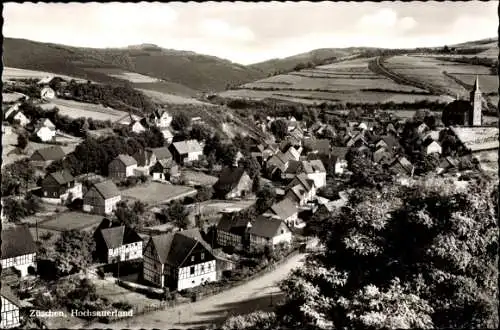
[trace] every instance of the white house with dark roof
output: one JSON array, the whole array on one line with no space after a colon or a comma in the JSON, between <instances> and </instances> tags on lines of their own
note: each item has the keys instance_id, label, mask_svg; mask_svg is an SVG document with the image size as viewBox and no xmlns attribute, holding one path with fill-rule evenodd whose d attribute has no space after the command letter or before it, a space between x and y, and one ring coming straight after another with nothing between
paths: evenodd
<instances>
[{"instance_id":1,"label":"white house with dark roof","mask_svg":"<svg viewBox=\"0 0 500 330\"><path fill-rule=\"evenodd\" d=\"M128 155L124 154L120 154L108 164L108 173L109 177L117 179L125 178L134 175L134 170L137 169L137 161L132 157Z\"/></svg>"},{"instance_id":2,"label":"white house with dark roof","mask_svg":"<svg viewBox=\"0 0 500 330\"><path fill-rule=\"evenodd\" d=\"M40 126L36 128L35 129L34 134L43 142L47 142L55 140L56 132L57 131L46 126Z\"/></svg>"},{"instance_id":3,"label":"white house with dark roof","mask_svg":"<svg viewBox=\"0 0 500 330\"><path fill-rule=\"evenodd\" d=\"M3 284L1 287L1 314L0 329L6 329L15 328L20 326L20 316L19 312L21 305L20 301L13 292L7 285Z\"/></svg>"},{"instance_id":4,"label":"white house with dark roof","mask_svg":"<svg viewBox=\"0 0 500 330\"><path fill-rule=\"evenodd\" d=\"M170 126L173 119L173 117L166 111L162 109L156 109L150 116L150 121L156 126L160 128L166 128Z\"/></svg>"},{"instance_id":5,"label":"white house with dark roof","mask_svg":"<svg viewBox=\"0 0 500 330\"><path fill-rule=\"evenodd\" d=\"M96 183L84 194L83 199L83 211L86 212L99 214L103 214L103 215L112 213L117 204L121 199L121 195L117 187L111 180Z\"/></svg>"},{"instance_id":6,"label":"white house with dark roof","mask_svg":"<svg viewBox=\"0 0 500 330\"><path fill-rule=\"evenodd\" d=\"M171 144L169 150L170 150L175 161L179 164L183 164L199 160L203 153L203 148L198 141L193 139L194 140L187 140L183 141L175 142Z\"/></svg>"},{"instance_id":7,"label":"white house with dark roof","mask_svg":"<svg viewBox=\"0 0 500 330\"><path fill-rule=\"evenodd\" d=\"M295 178L290 182L285 191L285 198L289 199L293 202L300 206L304 206L315 198L317 189L314 183L314 181L308 178L304 172L300 174L295 176Z\"/></svg>"},{"instance_id":8,"label":"white house with dark roof","mask_svg":"<svg viewBox=\"0 0 500 330\"><path fill-rule=\"evenodd\" d=\"M238 198L244 197L251 193L252 187L252 180L243 167L225 167L221 172L219 176L218 180L213 187L215 195L219 198L227 199Z\"/></svg>"},{"instance_id":9,"label":"white house with dark roof","mask_svg":"<svg viewBox=\"0 0 500 330\"><path fill-rule=\"evenodd\" d=\"M143 274L145 280L159 287L168 287L172 289L181 290L187 289L198 286L204 283L217 281L217 265L216 258L212 251L211 247L204 241L198 229L191 229L178 232L165 234L151 237L145 247L143 258Z\"/></svg>"},{"instance_id":10,"label":"white house with dark roof","mask_svg":"<svg viewBox=\"0 0 500 330\"><path fill-rule=\"evenodd\" d=\"M267 215L259 215L254 221L249 231L250 245L252 248L256 248L264 246L268 246L272 247L282 243L290 244L292 240L292 233L290 229L283 220L275 216Z\"/></svg>"},{"instance_id":11,"label":"white house with dark roof","mask_svg":"<svg viewBox=\"0 0 500 330\"><path fill-rule=\"evenodd\" d=\"M4 117L7 122L11 123L18 122L19 124L20 125L24 127L30 123L30 121L19 108L20 104L21 103L17 103L13 105L5 112L5 113Z\"/></svg>"},{"instance_id":12,"label":"white house with dark roof","mask_svg":"<svg viewBox=\"0 0 500 330\"><path fill-rule=\"evenodd\" d=\"M284 198L284 199L272 205L264 214L269 215L275 216L284 221L288 226L293 227L297 226L299 222L298 221L298 215L299 211L295 203L293 203L289 198Z\"/></svg>"},{"instance_id":13,"label":"white house with dark roof","mask_svg":"<svg viewBox=\"0 0 500 330\"><path fill-rule=\"evenodd\" d=\"M1 245L1 263L2 269L13 268L20 272L21 277L26 276L29 272L30 267L34 270L36 269L36 246L30 231L28 227L24 225L1 229L2 244Z\"/></svg>"},{"instance_id":14,"label":"white house with dark roof","mask_svg":"<svg viewBox=\"0 0 500 330\"><path fill-rule=\"evenodd\" d=\"M110 220L105 218L98 227L94 233L94 238L96 245L96 250L100 259L101 260L108 263L113 263L132 260L141 259L143 250L143 240L137 233L137 232L128 226Z\"/></svg>"},{"instance_id":15,"label":"white house with dark roof","mask_svg":"<svg viewBox=\"0 0 500 330\"><path fill-rule=\"evenodd\" d=\"M83 195L82 184L76 181L69 171L65 170L60 171L47 174L41 183L43 196L44 199L48 199L49 202L54 202L64 204L64 203L73 201L75 199L80 199Z\"/></svg>"},{"instance_id":16,"label":"white house with dark roof","mask_svg":"<svg viewBox=\"0 0 500 330\"><path fill-rule=\"evenodd\" d=\"M423 146L425 149L426 154L430 154L434 153L441 154L442 152L442 148L439 142L433 140L429 138L424 141Z\"/></svg>"}]
</instances>

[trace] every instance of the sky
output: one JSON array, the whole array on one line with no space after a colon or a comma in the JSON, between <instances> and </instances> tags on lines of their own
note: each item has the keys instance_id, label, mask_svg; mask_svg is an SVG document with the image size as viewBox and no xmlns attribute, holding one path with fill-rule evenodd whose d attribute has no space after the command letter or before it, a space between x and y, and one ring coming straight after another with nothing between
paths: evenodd
<instances>
[{"instance_id":1,"label":"sky","mask_svg":"<svg viewBox=\"0 0 500 330\"><path fill-rule=\"evenodd\" d=\"M270 59L287 57L320 48L340 48L361 46L391 48L408 48L440 46L498 36L498 1L481 2L477 1L416 2L356 2L266 2L254 3L234 2L108 3L4 3L4 17L3 36L76 46L97 48L122 47L147 43L170 49L185 50L220 57L245 65Z\"/></svg>"}]
</instances>

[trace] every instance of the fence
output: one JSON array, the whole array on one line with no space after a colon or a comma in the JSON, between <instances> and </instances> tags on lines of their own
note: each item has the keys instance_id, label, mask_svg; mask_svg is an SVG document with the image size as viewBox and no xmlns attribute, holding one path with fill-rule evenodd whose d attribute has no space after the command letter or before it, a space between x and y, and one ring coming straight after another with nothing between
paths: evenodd
<instances>
[{"instance_id":1,"label":"fence","mask_svg":"<svg viewBox=\"0 0 500 330\"><path fill-rule=\"evenodd\" d=\"M211 289L208 289L203 292L195 292L193 296L195 301L202 298L211 296L230 289L244 284L258 277L266 274L274 270L278 266L302 252L299 247L296 247L287 254L281 259L269 265L255 273L245 278L235 282L229 283L225 285ZM141 306L134 306L132 309L132 315L136 316L145 314L147 313L174 307L186 303L182 300L171 300L169 301L162 301L155 305ZM98 320L102 323L111 323L126 319L128 316L112 316L110 317L102 317ZM118 285L123 281L117 281ZM87 326L91 324L91 322L87 322ZM135 291L137 288L133 288Z\"/></svg>"}]
</instances>

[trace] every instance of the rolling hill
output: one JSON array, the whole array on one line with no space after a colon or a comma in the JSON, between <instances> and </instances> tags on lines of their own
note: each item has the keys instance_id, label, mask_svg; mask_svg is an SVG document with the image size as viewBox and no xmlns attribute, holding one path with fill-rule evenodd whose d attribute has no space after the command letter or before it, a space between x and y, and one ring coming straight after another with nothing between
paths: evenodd
<instances>
[{"instance_id":1,"label":"rolling hill","mask_svg":"<svg viewBox=\"0 0 500 330\"><path fill-rule=\"evenodd\" d=\"M180 95L191 96L203 91L223 91L228 83L235 85L252 81L264 77L264 73L257 69L233 63L229 61L212 56L203 55L192 52L164 49L154 45L147 44L132 46L125 48L101 49L73 47L55 44L36 42L23 39L4 38L3 53L4 66L24 69L37 70L78 77L104 83L123 83L126 79L136 87ZM143 81L136 79L131 81L130 73L143 75Z\"/></svg>"}]
</instances>

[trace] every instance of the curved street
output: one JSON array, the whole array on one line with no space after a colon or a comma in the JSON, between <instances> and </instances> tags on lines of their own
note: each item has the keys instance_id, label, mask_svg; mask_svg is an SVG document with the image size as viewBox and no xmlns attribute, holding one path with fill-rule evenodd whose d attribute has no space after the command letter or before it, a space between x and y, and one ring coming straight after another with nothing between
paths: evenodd
<instances>
[{"instance_id":1,"label":"curved street","mask_svg":"<svg viewBox=\"0 0 500 330\"><path fill-rule=\"evenodd\" d=\"M306 254L302 253L292 257L272 271L241 285L190 304L182 304L166 310L162 310L135 317L111 324L93 323L84 328L138 329L142 328L179 329L194 328L208 325L222 321L231 315L246 314L260 309L262 310L271 309L273 304L281 297L281 292L277 286L278 282L286 278L290 271L303 263Z\"/></svg>"}]
</instances>

